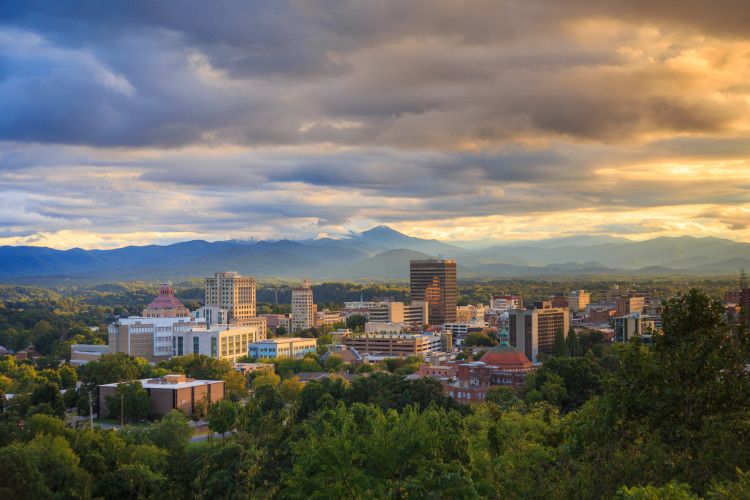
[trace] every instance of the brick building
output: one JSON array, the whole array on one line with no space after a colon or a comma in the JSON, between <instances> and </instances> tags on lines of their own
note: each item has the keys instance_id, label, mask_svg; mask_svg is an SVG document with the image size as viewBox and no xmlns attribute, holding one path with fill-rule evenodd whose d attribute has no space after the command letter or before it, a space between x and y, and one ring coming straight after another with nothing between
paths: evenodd
<instances>
[{"instance_id":1,"label":"brick building","mask_svg":"<svg viewBox=\"0 0 750 500\"><path fill-rule=\"evenodd\" d=\"M180 409L187 415L193 415L195 408L195 404L204 398L209 404L224 399L225 382L212 380L196 380L181 374L172 374L159 379L143 379L139 381L151 399L151 415L164 415L175 409ZM119 384L113 383L98 386L98 397L101 416L107 416L109 412L105 401L105 396L115 396L115 390Z\"/></svg>"}]
</instances>

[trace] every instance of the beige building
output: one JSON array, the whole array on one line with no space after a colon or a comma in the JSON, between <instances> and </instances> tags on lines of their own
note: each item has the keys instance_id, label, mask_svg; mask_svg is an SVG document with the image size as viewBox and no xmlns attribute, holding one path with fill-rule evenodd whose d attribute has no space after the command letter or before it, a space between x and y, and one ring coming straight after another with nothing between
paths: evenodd
<instances>
[{"instance_id":1,"label":"beige building","mask_svg":"<svg viewBox=\"0 0 750 500\"><path fill-rule=\"evenodd\" d=\"M156 363L160 361L169 359L173 354L173 338L176 334L196 328L206 328L206 323L182 317L130 317L128 318L121 318L115 323L108 325L108 341L110 354L122 352Z\"/></svg>"},{"instance_id":2,"label":"beige building","mask_svg":"<svg viewBox=\"0 0 750 500\"><path fill-rule=\"evenodd\" d=\"M636 312L641 313L645 304L645 298L641 296L637 297L631 296L629 297L625 297L617 298L615 302L616 308L615 317L620 317L629 316L631 313Z\"/></svg>"},{"instance_id":3,"label":"beige building","mask_svg":"<svg viewBox=\"0 0 750 500\"><path fill-rule=\"evenodd\" d=\"M424 325L429 322L429 307L427 302L421 301L415 301L408 305L401 302L384 302L375 304L369 311L369 321L381 323L403 323Z\"/></svg>"},{"instance_id":4,"label":"beige building","mask_svg":"<svg viewBox=\"0 0 750 500\"><path fill-rule=\"evenodd\" d=\"M327 309L322 310L324 311L317 311L315 325L316 327L331 326L337 323L345 320L346 319L341 317L339 311L331 311Z\"/></svg>"},{"instance_id":5,"label":"beige building","mask_svg":"<svg viewBox=\"0 0 750 500\"><path fill-rule=\"evenodd\" d=\"M585 310L587 305L590 303L590 293L588 293L583 290L577 290L569 293L567 297L568 301L568 307L571 312L577 312Z\"/></svg>"},{"instance_id":6,"label":"beige building","mask_svg":"<svg viewBox=\"0 0 750 500\"><path fill-rule=\"evenodd\" d=\"M216 272L213 278L205 278L205 307L214 308L217 312L224 311L224 316L217 321L212 321L211 324L219 323L240 324L245 320L253 319L256 315L256 285L255 278L241 276L236 272Z\"/></svg>"},{"instance_id":7,"label":"beige building","mask_svg":"<svg viewBox=\"0 0 750 500\"><path fill-rule=\"evenodd\" d=\"M89 362L90 361L98 361L102 355L109 354L109 346L103 345L72 344L70 348L71 352L70 364L73 366L80 366Z\"/></svg>"},{"instance_id":8,"label":"beige building","mask_svg":"<svg viewBox=\"0 0 750 500\"><path fill-rule=\"evenodd\" d=\"M307 277L304 281L303 286L292 290L292 331L305 330L315 326L316 314L316 307L313 301L313 294L309 284L309 280Z\"/></svg>"},{"instance_id":9,"label":"beige building","mask_svg":"<svg viewBox=\"0 0 750 500\"><path fill-rule=\"evenodd\" d=\"M175 409L183 410L186 415L193 415L196 403L203 399L209 403L213 403L224 398L225 388L225 381L203 380L196 380L180 374L172 374L160 379L143 379L139 381L151 399L151 415L164 415ZM106 403L105 396L114 396L118 383L97 386L100 412L100 417L106 417L109 413Z\"/></svg>"},{"instance_id":10,"label":"beige building","mask_svg":"<svg viewBox=\"0 0 750 500\"><path fill-rule=\"evenodd\" d=\"M344 346L355 349L359 354L382 355L395 357L404 356L426 356L438 352L444 352L446 348L446 338L440 335L398 333L394 334L388 333L371 333L345 336L341 339Z\"/></svg>"}]
</instances>

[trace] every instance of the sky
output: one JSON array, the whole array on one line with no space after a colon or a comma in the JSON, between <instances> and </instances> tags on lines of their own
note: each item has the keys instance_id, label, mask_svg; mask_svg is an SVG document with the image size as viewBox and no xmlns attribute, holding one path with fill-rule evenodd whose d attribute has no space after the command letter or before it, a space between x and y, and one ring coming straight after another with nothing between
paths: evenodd
<instances>
[{"instance_id":1,"label":"sky","mask_svg":"<svg viewBox=\"0 0 750 500\"><path fill-rule=\"evenodd\" d=\"M445 240L520 240L583 234L624 236L633 239L687 235L750 241L750 3L746 0L441 0L97 1L0 1L0 245L100 248L204 240L340 237L383 224L410 235Z\"/></svg>"}]
</instances>

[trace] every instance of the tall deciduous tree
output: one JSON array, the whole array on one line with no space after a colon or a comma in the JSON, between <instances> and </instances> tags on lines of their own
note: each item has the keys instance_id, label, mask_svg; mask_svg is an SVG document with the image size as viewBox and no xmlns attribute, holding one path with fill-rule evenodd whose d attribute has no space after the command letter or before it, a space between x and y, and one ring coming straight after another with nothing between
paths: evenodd
<instances>
[{"instance_id":1,"label":"tall deciduous tree","mask_svg":"<svg viewBox=\"0 0 750 500\"><path fill-rule=\"evenodd\" d=\"M580 343L577 335L573 327L570 327L567 334L566 341L567 348L569 356L573 357L577 357L581 355L580 348Z\"/></svg>"},{"instance_id":2,"label":"tall deciduous tree","mask_svg":"<svg viewBox=\"0 0 750 500\"><path fill-rule=\"evenodd\" d=\"M553 345L552 354L553 357L563 357L567 355L568 351L567 345L563 328L559 327L556 333Z\"/></svg>"}]
</instances>

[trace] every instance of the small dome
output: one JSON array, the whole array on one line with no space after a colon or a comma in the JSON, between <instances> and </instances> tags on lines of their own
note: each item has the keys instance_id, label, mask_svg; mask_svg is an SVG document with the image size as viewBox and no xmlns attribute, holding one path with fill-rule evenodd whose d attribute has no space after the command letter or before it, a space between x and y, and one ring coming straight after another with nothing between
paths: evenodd
<instances>
[{"instance_id":1,"label":"small dome","mask_svg":"<svg viewBox=\"0 0 750 500\"><path fill-rule=\"evenodd\" d=\"M507 339L507 334L504 327L500 334L500 343L485 353L480 360L486 364L493 365L503 368L522 368L532 366L531 362L523 352L508 344Z\"/></svg>"},{"instance_id":2,"label":"small dome","mask_svg":"<svg viewBox=\"0 0 750 500\"><path fill-rule=\"evenodd\" d=\"M153 302L149 304L148 308L180 308L185 306L175 297L172 289L170 283L164 283L160 288L158 297Z\"/></svg>"},{"instance_id":3,"label":"small dome","mask_svg":"<svg viewBox=\"0 0 750 500\"><path fill-rule=\"evenodd\" d=\"M522 367L532 364L526 355L517 349L507 344L501 343L484 354L480 360L486 364L502 367L511 366Z\"/></svg>"}]
</instances>

